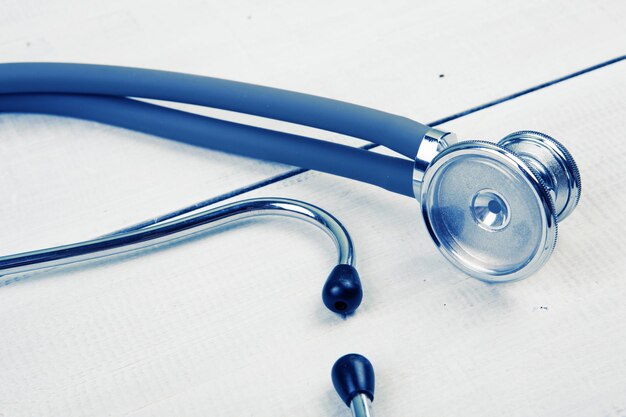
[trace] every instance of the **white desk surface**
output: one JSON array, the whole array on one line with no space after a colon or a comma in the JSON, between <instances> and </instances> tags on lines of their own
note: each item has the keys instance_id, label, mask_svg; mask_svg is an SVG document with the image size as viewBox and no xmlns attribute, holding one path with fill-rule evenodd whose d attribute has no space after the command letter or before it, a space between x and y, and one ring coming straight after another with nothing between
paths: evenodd
<instances>
[{"instance_id":1,"label":"white desk surface","mask_svg":"<svg viewBox=\"0 0 626 417\"><path fill-rule=\"evenodd\" d=\"M305 200L325 208L343 220L356 241L365 299L357 314L345 320L329 313L320 302L320 289L336 257L329 240L306 224L287 220L261 221L141 255L5 280L0 288L0 416L346 416L350 413L334 393L329 376L333 361L346 352L357 351L371 358L377 373L376 413L380 416L626 416L626 62L622 61L457 119L444 125L464 139L497 139L514 130L533 128L553 135L567 144L579 163L584 182L580 207L561 225L557 251L544 269L524 282L489 286L460 274L440 256L423 229L415 201L371 187L312 171L237 197L280 196ZM431 122L620 56L626 51L626 3L621 0L422 2L169 1L129 0L0 0L0 61L70 61L140 66L203 74L286 88L351 101ZM290 167L231 156L91 123L32 115L0 115L0 187L3 197L0 251L7 254L92 237L276 175ZM320 137L361 144L329 133ZM291 126L289 131L312 132ZM267 121L264 126L286 128Z\"/></svg>"}]
</instances>

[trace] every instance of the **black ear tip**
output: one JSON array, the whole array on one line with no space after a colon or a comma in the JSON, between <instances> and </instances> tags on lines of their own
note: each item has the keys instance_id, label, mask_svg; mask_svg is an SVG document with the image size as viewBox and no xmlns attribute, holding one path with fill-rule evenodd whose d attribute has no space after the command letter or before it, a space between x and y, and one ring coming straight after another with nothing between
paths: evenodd
<instances>
[{"instance_id":1,"label":"black ear tip","mask_svg":"<svg viewBox=\"0 0 626 417\"><path fill-rule=\"evenodd\" d=\"M332 381L336 391L342 400L349 406L353 398L358 394L362 393L366 395L373 401L374 397L375 379L374 370L372 365L368 359L359 354L352 353L343 356L336 361L331 372Z\"/></svg>"},{"instance_id":2,"label":"black ear tip","mask_svg":"<svg viewBox=\"0 0 626 417\"><path fill-rule=\"evenodd\" d=\"M323 288L322 297L324 303L328 309L336 313L345 315L353 313L359 306L363 297L363 293L360 280L359 275L355 268L350 265L344 264L338 264L331 272Z\"/></svg>"}]
</instances>

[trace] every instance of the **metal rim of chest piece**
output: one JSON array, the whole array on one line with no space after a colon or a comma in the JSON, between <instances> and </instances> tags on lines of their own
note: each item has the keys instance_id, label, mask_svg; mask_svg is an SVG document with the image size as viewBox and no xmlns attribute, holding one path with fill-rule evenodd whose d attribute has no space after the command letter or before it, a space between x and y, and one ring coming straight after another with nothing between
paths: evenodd
<instances>
[{"instance_id":1,"label":"metal rim of chest piece","mask_svg":"<svg viewBox=\"0 0 626 417\"><path fill-rule=\"evenodd\" d=\"M563 145L547 135L532 131L521 131L510 134L497 144L483 141L465 141L456 143L455 137L447 132L435 131L425 137L426 150L415 159L414 188L428 232L442 254L458 269L478 279L489 282L503 282L517 280L527 277L542 267L554 251L557 237L557 224L574 211L580 197L581 187L580 174L573 158Z\"/></svg>"}]
</instances>

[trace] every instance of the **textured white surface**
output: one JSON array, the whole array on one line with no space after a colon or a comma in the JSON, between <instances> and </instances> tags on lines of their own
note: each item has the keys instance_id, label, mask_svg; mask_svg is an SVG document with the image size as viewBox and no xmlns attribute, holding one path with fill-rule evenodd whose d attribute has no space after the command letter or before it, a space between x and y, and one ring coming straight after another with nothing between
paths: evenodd
<instances>
[{"instance_id":1,"label":"textured white surface","mask_svg":"<svg viewBox=\"0 0 626 417\"><path fill-rule=\"evenodd\" d=\"M328 373L334 360L348 351L360 351L374 362L378 379L376 406L378 415L626 416L625 249L626 65L622 62L462 118L445 125L465 138L498 138L516 129L531 128L551 133L571 148L583 174L583 198L577 211L562 224L557 252L543 271L523 282L498 286L485 285L456 272L440 257L424 232L414 201L369 186L310 172L244 196L276 195L304 199L327 209L343 220L355 239L366 298L357 314L345 321L328 313L319 300L320 288L335 258L329 240L310 226L293 221L264 221L140 256L39 274L0 288L0 416L308 415L348 416L348 412L333 392ZM304 91L373 106L428 122L620 55L624 50L626 8L619 1L501 2L443 4L339 2L323 4L280 1L253 3L106 1L2 1L0 15L0 52L2 61L39 60L95 62L152 67L213 75ZM0 250L5 253L90 237L282 172L285 167L202 150L94 124L35 116L1 115L0 120L0 185L5 199Z\"/></svg>"}]
</instances>

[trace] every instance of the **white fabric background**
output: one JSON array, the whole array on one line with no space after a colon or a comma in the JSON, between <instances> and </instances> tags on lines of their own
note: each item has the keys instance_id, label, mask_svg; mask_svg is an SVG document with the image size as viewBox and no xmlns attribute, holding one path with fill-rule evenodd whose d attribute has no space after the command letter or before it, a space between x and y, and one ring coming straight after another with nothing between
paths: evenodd
<instances>
[{"instance_id":1,"label":"white fabric background","mask_svg":"<svg viewBox=\"0 0 626 417\"><path fill-rule=\"evenodd\" d=\"M537 129L561 139L577 158L584 182L580 207L561 225L556 253L544 269L528 280L506 285L488 286L455 271L438 253L423 229L416 202L363 184L310 172L241 196L281 196L302 199L325 208L344 221L355 240L366 299L356 315L345 320L331 314L321 305L320 289L335 257L329 240L306 224L287 220L261 221L149 253L6 280L0 288L0 416L346 416L350 413L333 391L329 375L334 359L353 350L369 356L377 371L376 413L381 416L626 416L626 262L624 258L626 163L626 62L618 63L444 124L463 139L497 139L517 129ZM69 61L140 66L210 75L307 92L363 104L430 122L624 54L626 8L623 1L545 1L420 2L166 1L0 0L0 61ZM0 187L3 196L0 250L5 254L92 237L284 172L290 167L221 154L96 124L34 115L0 115ZM361 142L326 133L320 137L357 144ZM289 131L312 133L306 129L288 126Z\"/></svg>"}]
</instances>

